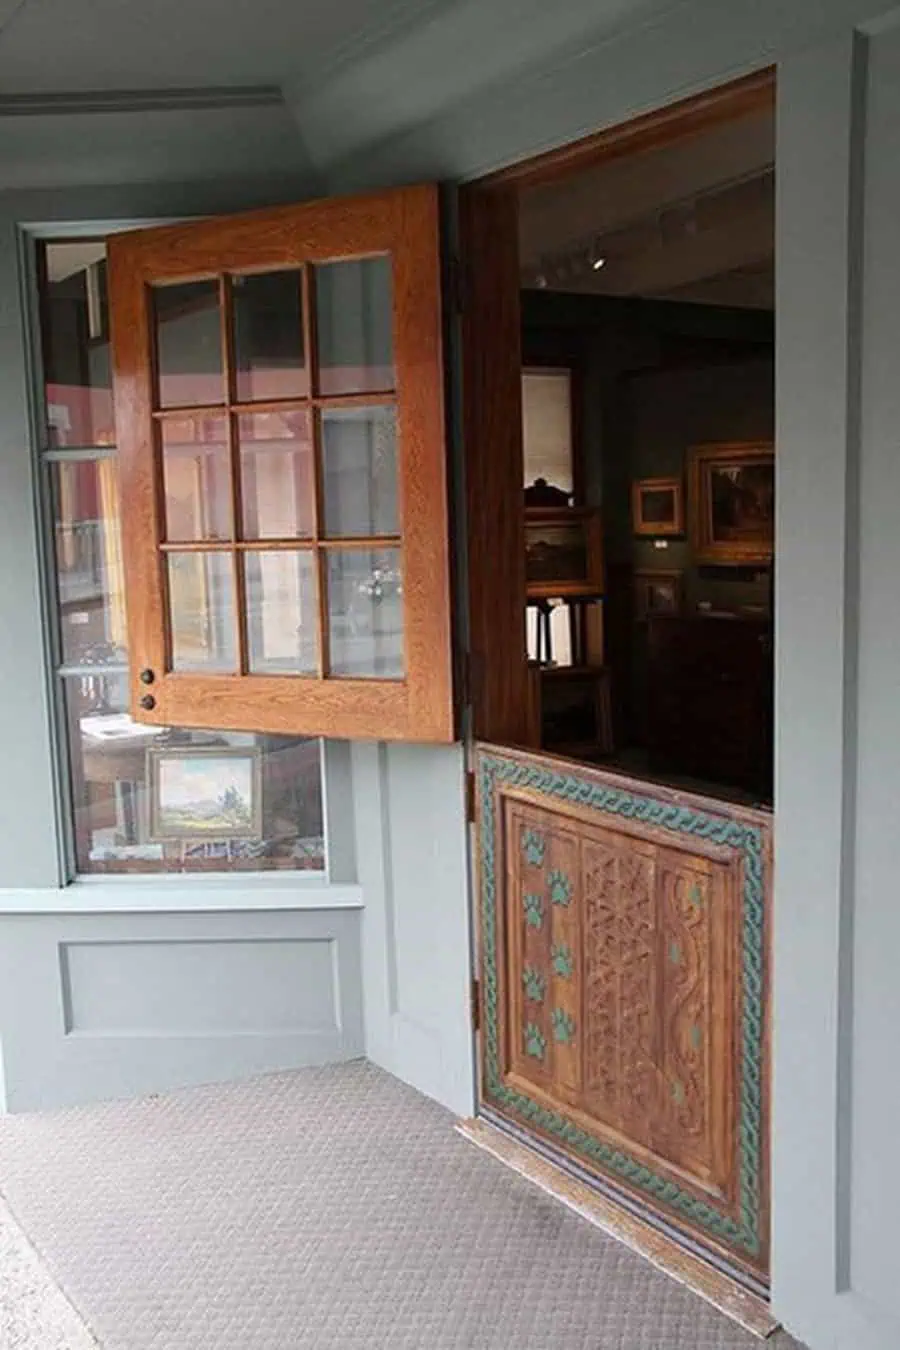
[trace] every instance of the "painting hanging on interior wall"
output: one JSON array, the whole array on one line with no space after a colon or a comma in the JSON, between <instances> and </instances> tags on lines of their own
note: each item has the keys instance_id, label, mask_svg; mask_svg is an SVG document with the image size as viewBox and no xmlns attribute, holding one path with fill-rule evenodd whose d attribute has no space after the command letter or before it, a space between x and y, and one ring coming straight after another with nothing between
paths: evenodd
<instances>
[{"instance_id":1,"label":"painting hanging on interior wall","mask_svg":"<svg viewBox=\"0 0 900 1350\"><path fill-rule=\"evenodd\" d=\"M262 837L261 756L256 748L222 747L184 747L147 750L147 775L150 788L149 817L149 837L152 841L255 840Z\"/></svg>"},{"instance_id":2,"label":"painting hanging on interior wall","mask_svg":"<svg viewBox=\"0 0 900 1350\"><path fill-rule=\"evenodd\" d=\"M683 573L679 570L640 570L634 572L634 618L639 621L644 621L652 614L680 614L682 609L683 585Z\"/></svg>"},{"instance_id":3,"label":"painting hanging on interior wall","mask_svg":"<svg viewBox=\"0 0 900 1350\"><path fill-rule=\"evenodd\" d=\"M600 513L597 509L580 507L538 508L528 506L525 513L526 567L527 594L529 598L551 598L601 594L603 587L603 552Z\"/></svg>"},{"instance_id":4,"label":"painting hanging on interior wall","mask_svg":"<svg viewBox=\"0 0 900 1350\"><path fill-rule=\"evenodd\" d=\"M632 517L634 534L641 536L664 536L679 535L684 532L684 513L682 481L679 477L639 479L632 484Z\"/></svg>"},{"instance_id":5,"label":"painting hanging on interior wall","mask_svg":"<svg viewBox=\"0 0 900 1350\"><path fill-rule=\"evenodd\" d=\"M694 446L689 452L690 533L695 562L734 565L768 564L772 561L774 550L774 445L768 442Z\"/></svg>"}]
</instances>

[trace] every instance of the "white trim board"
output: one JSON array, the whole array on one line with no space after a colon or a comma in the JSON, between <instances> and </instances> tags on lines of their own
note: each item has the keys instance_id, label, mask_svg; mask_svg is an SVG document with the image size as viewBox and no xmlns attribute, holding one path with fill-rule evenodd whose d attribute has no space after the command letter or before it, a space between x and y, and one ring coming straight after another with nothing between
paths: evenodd
<instances>
[{"instance_id":1,"label":"white trim board","mask_svg":"<svg viewBox=\"0 0 900 1350\"><path fill-rule=\"evenodd\" d=\"M273 911L311 911L361 909L364 904L362 887L355 885L330 885L323 880L308 881L300 874L295 878L262 879L257 876L233 877L191 877L84 878L64 888L0 889L0 914L41 914L162 913Z\"/></svg>"}]
</instances>

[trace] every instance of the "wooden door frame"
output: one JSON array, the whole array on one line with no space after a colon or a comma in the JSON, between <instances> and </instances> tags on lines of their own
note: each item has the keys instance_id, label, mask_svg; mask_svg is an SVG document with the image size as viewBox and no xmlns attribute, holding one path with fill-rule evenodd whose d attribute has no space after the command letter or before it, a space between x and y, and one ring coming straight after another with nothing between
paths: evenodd
<instances>
[{"instance_id":1,"label":"wooden door frame","mask_svg":"<svg viewBox=\"0 0 900 1350\"><path fill-rule=\"evenodd\" d=\"M740 79L668 105L464 184L459 190L459 233L462 301L461 334L463 452L469 648L466 655L470 734L476 739L517 746L528 746L528 671L524 645L525 547L521 435L521 329L518 245L518 194L524 189L546 184L621 158L675 144L774 103L776 68L768 67ZM497 349L519 353L514 373L509 363L491 360Z\"/></svg>"},{"instance_id":2,"label":"wooden door frame","mask_svg":"<svg viewBox=\"0 0 900 1350\"><path fill-rule=\"evenodd\" d=\"M529 677L524 636L525 590L525 522L522 474L520 281L518 251L518 193L630 155L665 147L774 104L775 70L772 66L744 78L652 112L461 186L459 194L463 464L468 628L468 763L475 764L475 743L489 742L495 747L529 747ZM477 985L481 967L481 904L474 898L473 974ZM475 1040L477 1110L485 1106L482 1046L476 1029ZM762 1130L763 1169L768 1177L769 1122L766 1110ZM762 1073L768 1078L769 1028L764 1024L762 1035ZM482 1001L476 1004L475 1028L484 1024ZM498 351L516 354L516 361L493 359ZM479 860L475 857L472 876L478 886ZM757 1293L764 1291L766 1274L761 1270ZM472 820L478 818L473 791ZM769 966L768 940L763 961Z\"/></svg>"}]
</instances>

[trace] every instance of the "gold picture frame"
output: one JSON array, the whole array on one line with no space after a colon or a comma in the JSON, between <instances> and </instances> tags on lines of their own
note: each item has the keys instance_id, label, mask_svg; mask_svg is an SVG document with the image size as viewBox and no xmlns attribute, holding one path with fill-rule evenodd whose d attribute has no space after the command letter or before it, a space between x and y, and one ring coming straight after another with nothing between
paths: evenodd
<instances>
[{"instance_id":1,"label":"gold picture frame","mask_svg":"<svg viewBox=\"0 0 900 1350\"><path fill-rule=\"evenodd\" d=\"M682 478L678 477L655 477L633 481L632 487L632 521L634 535L646 537L664 537L684 534L684 503Z\"/></svg>"},{"instance_id":2,"label":"gold picture frame","mask_svg":"<svg viewBox=\"0 0 900 1350\"><path fill-rule=\"evenodd\" d=\"M689 482L690 538L695 562L736 566L770 565L774 554L774 445L770 442L696 445L689 450Z\"/></svg>"},{"instance_id":3,"label":"gold picture frame","mask_svg":"<svg viewBox=\"0 0 900 1350\"><path fill-rule=\"evenodd\" d=\"M529 599L593 596L602 593L604 584L604 567L601 517L598 508L564 507L527 507L525 512L526 576L526 592Z\"/></svg>"}]
</instances>

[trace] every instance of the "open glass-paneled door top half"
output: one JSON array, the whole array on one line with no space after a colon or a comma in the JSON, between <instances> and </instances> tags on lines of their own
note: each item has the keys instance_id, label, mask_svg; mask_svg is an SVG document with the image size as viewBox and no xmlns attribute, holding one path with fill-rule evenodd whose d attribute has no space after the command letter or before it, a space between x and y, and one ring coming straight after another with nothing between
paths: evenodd
<instances>
[{"instance_id":1,"label":"open glass-paneled door top half","mask_svg":"<svg viewBox=\"0 0 900 1350\"><path fill-rule=\"evenodd\" d=\"M147 721L265 731L445 741L453 738L437 191L415 188L365 198L343 199L118 235L109 242L111 309L135 717Z\"/></svg>"}]
</instances>

